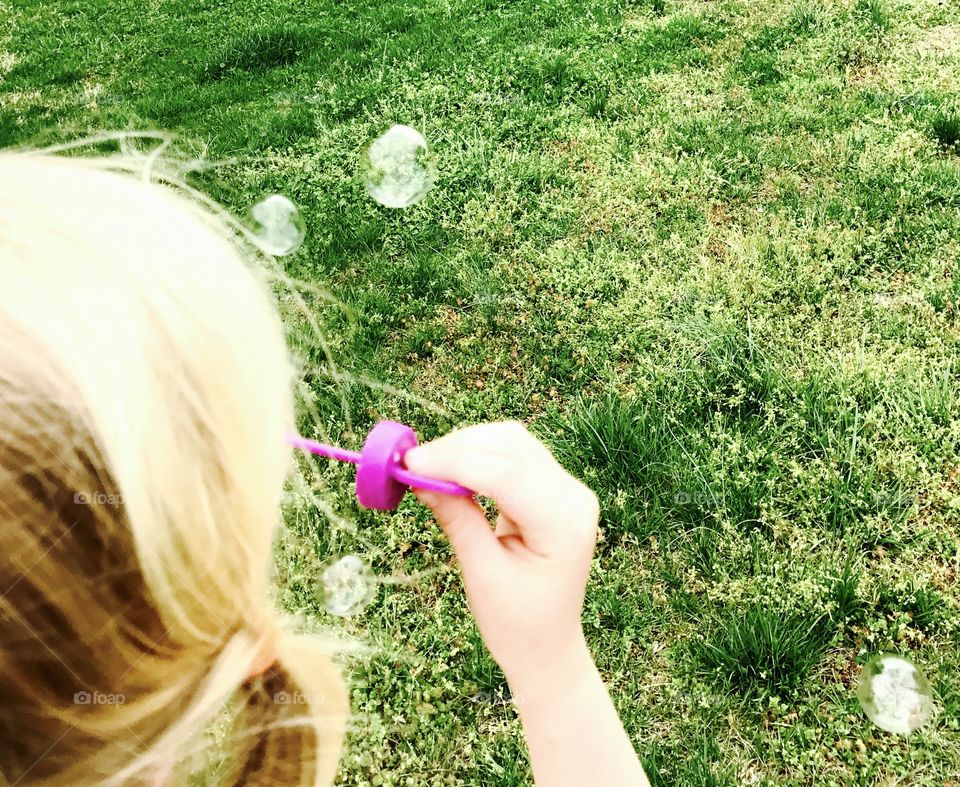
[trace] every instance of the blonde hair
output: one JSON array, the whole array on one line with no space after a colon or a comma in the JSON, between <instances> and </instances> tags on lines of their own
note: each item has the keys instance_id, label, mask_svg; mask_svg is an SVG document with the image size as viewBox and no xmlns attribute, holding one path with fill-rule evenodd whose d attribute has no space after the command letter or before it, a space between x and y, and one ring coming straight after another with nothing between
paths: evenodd
<instances>
[{"instance_id":1,"label":"blonde hair","mask_svg":"<svg viewBox=\"0 0 960 787\"><path fill-rule=\"evenodd\" d=\"M278 632L269 579L281 495L292 457L284 438L292 431L294 370L286 350L281 322L268 286L222 217L181 192L116 171L135 168L105 160L10 152L0 155L0 783L56 785L159 783L183 774L226 706L234 719L222 751L222 784L330 784L335 772L347 715L346 691L324 641ZM277 660L263 659L277 637Z\"/></svg>"}]
</instances>

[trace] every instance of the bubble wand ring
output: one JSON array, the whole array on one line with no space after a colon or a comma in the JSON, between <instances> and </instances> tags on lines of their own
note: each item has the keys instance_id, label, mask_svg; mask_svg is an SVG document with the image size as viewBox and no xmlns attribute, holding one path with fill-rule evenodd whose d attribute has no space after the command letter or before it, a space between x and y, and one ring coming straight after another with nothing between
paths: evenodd
<instances>
[{"instance_id":1,"label":"bubble wand ring","mask_svg":"<svg viewBox=\"0 0 960 787\"><path fill-rule=\"evenodd\" d=\"M366 508L381 510L394 510L398 505L409 487L453 495L471 497L475 495L473 491L456 483L412 473L403 466L403 458L407 451L417 445L417 439L414 431L406 425L393 421L384 420L377 423L367 436L361 452L356 452L297 436L291 437L287 441L294 447L326 458L357 465L356 492L359 503Z\"/></svg>"}]
</instances>

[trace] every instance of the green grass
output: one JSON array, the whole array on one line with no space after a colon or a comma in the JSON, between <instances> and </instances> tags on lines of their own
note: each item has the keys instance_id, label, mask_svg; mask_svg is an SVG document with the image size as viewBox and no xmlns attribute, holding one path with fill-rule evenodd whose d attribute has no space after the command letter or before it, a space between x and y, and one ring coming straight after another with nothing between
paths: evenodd
<instances>
[{"instance_id":1,"label":"green grass","mask_svg":"<svg viewBox=\"0 0 960 787\"><path fill-rule=\"evenodd\" d=\"M295 29L283 27L270 27L249 32L233 40L227 48L207 63L201 75L202 81L215 81L234 75L238 72L259 73L295 63L309 45L309 40Z\"/></svg>"},{"instance_id":2,"label":"green grass","mask_svg":"<svg viewBox=\"0 0 960 787\"><path fill-rule=\"evenodd\" d=\"M715 630L708 630L702 639L693 643L693 657L703 673L749 698L764 692L781 692L794 690L808 677L811 669L823 658L832 633L829 619L825 616L817 617L801 613L786 614L758 603L744 609L734 609L721 613Z\"/></svg>"},{"instance_id":3,"label":"green grass","mask_svg":"<svg viewBox=\"0 0 960 787\"><path fill-rule=\"evenodd\" d=\"M340 375L334 376L320 345L295 329L317 427L354 448L376 417L405 419L427 438L464 422L519 417L554 447L563 463L598 489L604 526L584 612L585 630L626 725L656 784L944 784L960 771L959 419L960 273L960 161L957 130L960 7L955 0L775 0L769 3L698 0L274 2L112 4L99 0L27 1L0 8L0 145L44 145L107 129L170 129L181 135L181 149L224 164L193 179L240 216L264 192L279 191L299 203L308 224L307 245L284 263L290 274L326 287L344 307L314 302ZM443 537L411 500L392 517L356 510L343 468L320 468L316 486L345 525L336 527L308 502L292 506L278 557L281 602L307 619L333 625L316 598L317 566L333 552L360 551L379 574L415 577L382 587L370 609L345 629L372 642L375 654L350 666L357 723L343 761L342 784L528 784L521 734L500 673L479 644ZM874 729L855 704L856 671L871 652L903 651L927 670L941 709L934 724L904 740ZM434 145L440 177L427 200L405 212L386 211L366 197L359 170L364 144L396 121L418 126Z\"/></svg>"}]
</instances>

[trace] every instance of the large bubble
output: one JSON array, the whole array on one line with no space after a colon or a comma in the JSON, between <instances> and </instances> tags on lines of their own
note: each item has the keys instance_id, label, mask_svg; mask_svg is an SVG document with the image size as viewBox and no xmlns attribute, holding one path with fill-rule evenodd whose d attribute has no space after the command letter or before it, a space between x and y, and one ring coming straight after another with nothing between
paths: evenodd
<instances>
[{"instance_id":1,"label":"large bubble","mask_svg":"<svg viewBox=\"0 0 960 787\"><path fill-rule=\"evenodd\" d=\"M372 142L363 155L361 164L364 184L371 197L383 206L391 208L406 208L422 200L432 187L436 177L436 169L431 150L425 138L414 128L404 125L394 125L382 135Z\"/></svg>"},{"instance_id":2,"label":"large bubble","mask_svg":"<svg viewBox=\"0 0 960 787\"><path fill-rule=\"evenodd\" d=\"M342 617L348 617L361 613L373 599L376 589L376 577L364 560L355 555L346 555L327 565L322 572L320 589L325 609L331 614Z\"/></svg>"},{"instance_id":3,"label":"large bubble","mask_svg":"<svg viewBox=\"0 0 960 787\"><path fill-rule=\"evenodd\" d=\"M288 198L274 193L252 206L250 213L253 233L260 248L267 253L277 256L289 255L296 251L303 242L305 235L305 223L297 207Z\"/></svg>"},{"instance_id":4,"label":"large bubble","mask_svg":"<svg viewBox=\"0 0 960 787\"><path fill-rule=\"evenodd\" d=\"M870 659L864 666L860 674L858 689L858 698L865 713L877 726L891 733L906 735L924 725L931 717L933 712L932 691L928 680L912 662L903 657L890 654L880 654Z\"/></svg>"}]
</instances>

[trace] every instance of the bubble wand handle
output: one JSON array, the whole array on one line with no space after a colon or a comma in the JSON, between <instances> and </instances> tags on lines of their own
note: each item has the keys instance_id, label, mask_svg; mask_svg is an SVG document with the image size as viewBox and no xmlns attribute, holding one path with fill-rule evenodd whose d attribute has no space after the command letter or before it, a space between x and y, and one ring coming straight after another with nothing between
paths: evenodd
<instances>
[{"instance_id":1,"label":"bubble wand handle","mask_svg":"<svg viewBox=\"0 0 960 787\"><path fill-rule=\"evenodd\" d=\"M292 446L313 454L340 461L353 464L359 464L362 458L360 453L297 436L289 437L289 442Z\"/></svg>"},{"instance_id":2,"label":"bubble wand handle","mask_svg":"<svg viewBox=\"0 0 960 787\"><path fill-rule=\"evenodd\" d=\"M398 466L393 466L391 473L396 480L413 488L458 496L473 497L475 492L457 483L433 478L416 474Z\"/></svg>"}]
</instances>

